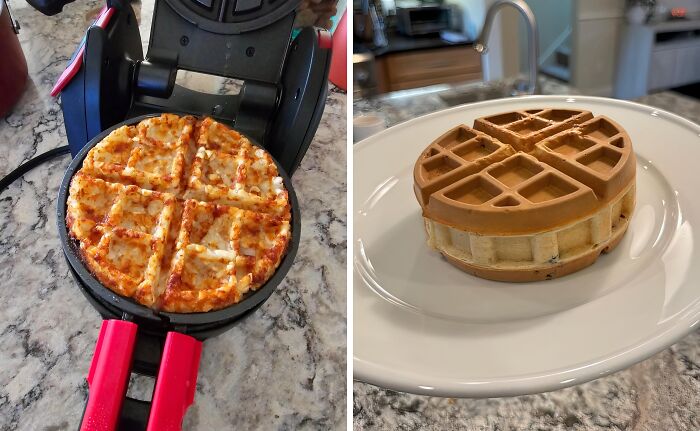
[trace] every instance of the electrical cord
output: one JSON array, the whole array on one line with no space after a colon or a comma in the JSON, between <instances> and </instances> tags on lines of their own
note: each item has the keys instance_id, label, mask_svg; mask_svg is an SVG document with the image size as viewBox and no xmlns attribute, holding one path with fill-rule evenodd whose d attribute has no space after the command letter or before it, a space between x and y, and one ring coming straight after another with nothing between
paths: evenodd
<instances>
[{"instance_id":1,"label":"electrical cord","mask_svg":"<svg viewBox=\"0 0 700 431\"><path fill-rule=\"evenodd\" d=\"M66 154L70 151L69 146L58 147L41 154L33 158L22 164L0 180L0 194L11 185L10 184L34 168L58 156Z\"/></svg>"}]
</instances>

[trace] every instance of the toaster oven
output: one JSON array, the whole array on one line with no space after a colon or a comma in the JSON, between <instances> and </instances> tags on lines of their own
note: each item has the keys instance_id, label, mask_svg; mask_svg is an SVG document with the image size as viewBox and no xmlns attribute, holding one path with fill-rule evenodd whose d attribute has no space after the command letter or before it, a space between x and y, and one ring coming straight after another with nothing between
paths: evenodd
<instances>
[{"instance_id":1,"label":"toaster oven","mask_svg":"<svg viewBox=\"0 0 700 431\"><path fill-rule=\"evenodd\" d=\"M400 33L410 36L424 35L429 34L438 33L443 30L448 30L450 25L450 18L451 8L442 6L423 6L421 7L397 7L396 12L397 28Z\"/></svg>"}]
</instances>

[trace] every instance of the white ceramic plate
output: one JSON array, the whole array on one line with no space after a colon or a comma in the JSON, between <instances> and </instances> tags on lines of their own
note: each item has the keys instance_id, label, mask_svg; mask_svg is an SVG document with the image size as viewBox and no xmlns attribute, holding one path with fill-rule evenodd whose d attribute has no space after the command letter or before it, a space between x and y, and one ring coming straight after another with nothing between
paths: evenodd
<instances>
[{"instance_id":1,"label":"white ceramic plate","mask_svg":"<svg viewBox=\"0 0 700 431\"><path fill-rule=\"evenodd\" d=\"M638 104L603 98L556 96L536 96L496 100L457 107L421 117L384 131L354 146L354 378L399 391L453 397L491 397L543 392L578 384L621 370L673 344L700 324L700 257L695 245L700 245L700 126L673 114ZM548 107L577 108L612 117L629 132L637 157L637 206L628 231L618 248L582 271L552 281L516 284L487 281L459 271L426 246L419 206L412 191L412 168L417 157L428 144L446 130L461 123L472 125L474 118L511 110Z\"/></svg>"}]
</instances>

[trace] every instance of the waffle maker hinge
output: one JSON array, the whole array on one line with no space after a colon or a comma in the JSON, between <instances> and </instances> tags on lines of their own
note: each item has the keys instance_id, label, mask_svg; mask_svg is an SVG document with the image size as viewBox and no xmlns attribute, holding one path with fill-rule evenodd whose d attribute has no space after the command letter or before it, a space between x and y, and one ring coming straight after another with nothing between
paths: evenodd
<instances>
[{"instance_id":1,"label":"waffle maker hinge","mask_svg":"<svg viewBox=\"0 0 700 431\"><path fill-rule=\"evenodd\" d=\"M108 5L116 10L106 29L92 27L87 31L83 66L62 92L61 101L69 144L73 156L92 138L107 128L130 117L155 112L174 112L211 116L234 127L266 147L290 175L296 170L317 129L327 96L327 80L330 63L330 39L327 31L304 27L295 39L291 38L298 0L156 0L147 54L144 58L137 19L130 5L119 0L108 0ZM211 94L199 92L176 84L177 70L185 70L243 81L238 94Z\"/></svg>"}]
</instances>

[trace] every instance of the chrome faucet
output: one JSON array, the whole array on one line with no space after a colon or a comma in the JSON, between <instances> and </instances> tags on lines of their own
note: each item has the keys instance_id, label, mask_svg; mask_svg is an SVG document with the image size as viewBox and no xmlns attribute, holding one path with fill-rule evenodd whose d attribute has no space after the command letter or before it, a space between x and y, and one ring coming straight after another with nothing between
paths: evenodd
<instances>
[{"instance_id":1,"label":"chrome faucet","mask_svg":"<svg viewBox=\"0 0 700 431\"><path fill-rule=\"evenodd\" d=\"M528 36L529 77L527 81L517 80L512 95L535 94L538 90L538 70L539 42L537 26L534 14L527 4L522 0L498 0L489 7L481 33L474 47L476 51L483 55L487 53L488 49L487 43L494 19L498 11L505 6L511 6L518 10L525 20Z\"/></svg>"}]
</instances>

